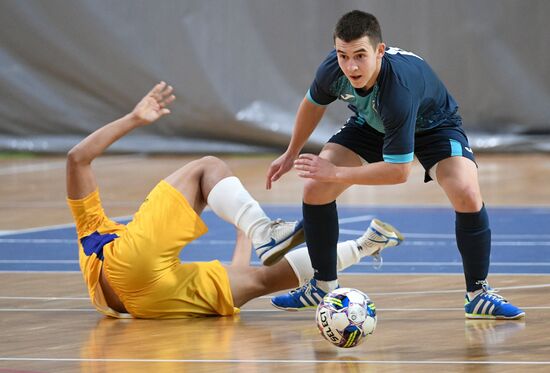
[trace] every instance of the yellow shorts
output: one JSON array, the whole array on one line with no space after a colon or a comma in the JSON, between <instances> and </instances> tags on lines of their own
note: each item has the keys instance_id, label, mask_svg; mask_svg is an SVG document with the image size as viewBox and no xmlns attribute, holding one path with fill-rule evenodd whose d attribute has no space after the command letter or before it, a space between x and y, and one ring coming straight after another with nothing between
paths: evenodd
<instances>
[{"instance_id":1,"label":"yellow shorts","mask_svg":"<svg viewBox=\"0 0 550 373\"><path fill-rule=\"evenodd\" d=\"M104 247L103 270L110 284L131 314L139 318L174 318L197 317L213 315L232 315L238 311L234 306L227 271L219 261L180 264L179 253L185 245L207 232L207 227L180 192L165 181L161 181L150 193L126 228L112 244Z\"/></svg>"},{"instance_id":2,"label":"yellow shorts","mask_svg":"<svg viewBox=\"0 0 550 373\"><path fill-rule=\"evenodd\" d=\"M67 199L67 201L76 224L76 229L78 238L79 258L79 264L88 289L90 298L97 310L109 316L118 317L118 313L108 307L102 290L98 283L103 265L103 251L114 243L113 240L115 239L126 231L126 226L115 222L107 217L102 207L98 189L83 198L76 200Z\"/></svg>"}]
</instances>

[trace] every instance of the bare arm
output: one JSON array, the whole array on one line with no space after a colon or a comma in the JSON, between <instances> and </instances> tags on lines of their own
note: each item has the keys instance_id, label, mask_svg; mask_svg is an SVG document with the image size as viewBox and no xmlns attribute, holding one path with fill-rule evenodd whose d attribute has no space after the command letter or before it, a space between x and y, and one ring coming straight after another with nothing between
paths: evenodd
<instances>
[{"instance_id":1,"label":"bare arm","mask_svg":"<svg viewBox=\"0 0 550 373\"><path fill-rule=\"evenodd\" d=\"M294 162L294 166L297 171L299 176L305 178L310 178L321 181L348 184L371 185L389 185L403 183L406 181L410 173L412 163L395 163L379 162L357 167L339 167L324 159L312 154L301 154L299 158Z\"/></svg>"},{"instance_id":2,"label":"bare arm","mask_svg":"<svg viewBox=\"0 0 550 373\"><path fill-rule=\"evenodd\" d=\"M322 118L326 110L326 106L319 106L312 103L305 97L301 103L298 110L292 136L286 152L273 162L268 170L266 181L266 189L271 189L271 185L292 168L292 163L299 153Z\"/></svg>"},{"instance_id":3,"label":"bare arm","mask_svg":"<svg viewBox=\"0 0 550 373\"><path fill-rule=\"evenodd\" d=\"M306 98L304 98L301 103L298 110L296 119L291 140L287 150L287 153L297 156L322 118L326 110L326 106L315 105Z\"/></svg>"},{"instance_id":4,"label":"bare arm","mask_svg":"<svg viewBox=\"0 0 550 373\"><path fill-rule=\"evenodd\" d=\"M78 199L83 198L95 190L97 186L91 166L92 161L101 154L113 143L135 128L147 125L170 113L167 107L175 98L172 87L161 81L136 105L132 112L104 126L92 133L69 151L67 159L67 196L71 199Z\"/></svg>"}]
</instances>

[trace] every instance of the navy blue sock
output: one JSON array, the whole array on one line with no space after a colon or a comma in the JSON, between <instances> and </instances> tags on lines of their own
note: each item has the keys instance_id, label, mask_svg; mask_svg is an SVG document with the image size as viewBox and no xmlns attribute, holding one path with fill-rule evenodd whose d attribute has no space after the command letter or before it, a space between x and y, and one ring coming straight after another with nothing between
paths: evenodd
<instances>
[{"instance_id":1,"label":"navy blue sock","mask_svg":"<svg viewBox=\"0 0 550 373\"><path fill-rule=\"evenodd\" d=\"M337 252L336 248L339 235L339 230L337 209L335 201L325 205L310 205L303 202L303 215L305 236L309 254L314 272L314 279L324 281L331 281L337 279Z\"/></svg>"},{"instance_id":2,"label":"navy blue sock","mask_svg":"<svg viewBox=\"0 0 550 373\"><path fill-rule=\"evenodd\" d=\"M489 219L484 205L479 212L471 213L464 213L456 212L456 223L455 228L457 245L462 257L467 291L472 292L482 288L476 282L480 280L485 280L488 274L490 261L491 243L491 232L489 226Z\"/></svg>"}]
</instances>

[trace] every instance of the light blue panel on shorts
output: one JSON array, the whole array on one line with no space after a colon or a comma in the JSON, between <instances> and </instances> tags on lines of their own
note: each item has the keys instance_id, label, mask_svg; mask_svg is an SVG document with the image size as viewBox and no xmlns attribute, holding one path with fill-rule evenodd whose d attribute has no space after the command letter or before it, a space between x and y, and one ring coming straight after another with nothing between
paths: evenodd
<instances>
[{"instance_id":1,"label":"light blue panel on shorts","mask_svg":"<svg viewBox=\"0 0 550 373\"><path fill-rule=\"evenodd\" d=\"M407 154L391 155L383 154L383 158L385 162L392 163L405 163L412 162L414 159L414 153L412 152Z\"/></svg>"},{"instance_id":2,"label":"light blue panel on shorts","mask_svg":"<svg viewBox=\"0 0 550 373\"><path fill-rule=\"evenodd\" d=\"M451 156L461 156L463 155L462 148L462 144L456 140L450 139L449 142L450 142L451 150Z\"/></svg>"}]
</instances>

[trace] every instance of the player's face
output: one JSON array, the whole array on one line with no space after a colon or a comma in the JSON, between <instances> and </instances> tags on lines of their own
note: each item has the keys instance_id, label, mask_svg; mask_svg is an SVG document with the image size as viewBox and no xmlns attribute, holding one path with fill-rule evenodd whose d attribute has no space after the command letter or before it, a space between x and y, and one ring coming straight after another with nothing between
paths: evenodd
<instances>
[{"instance_id":1,"label":"player's face","mask_svg":"<svg viewBox=\"0 0 550 373\"><path fill-rule=\"evenodd\" d=\"M335 39L335 48L337 52L339 66L354 88L364 88L369 89L374 85L380 71L381 59L384 53L385 47L385 43L379 43L376 48L372 46L368 36L363 37L349 42L346 42L338 38Z\"/></svg>"}]
</instances>

